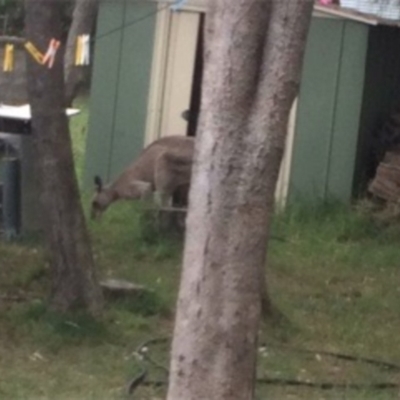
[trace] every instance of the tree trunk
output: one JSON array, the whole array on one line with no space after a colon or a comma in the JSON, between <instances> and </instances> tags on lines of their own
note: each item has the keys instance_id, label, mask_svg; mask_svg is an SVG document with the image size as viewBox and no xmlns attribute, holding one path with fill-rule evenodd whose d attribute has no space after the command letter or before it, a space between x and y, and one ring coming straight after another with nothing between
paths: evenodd
<instances>
[{"instance_id":1,"label":"tree trunk","mask_svg":"<svg viewBox=\"0 0 400 400\"><path fill-rule=\"evenodd\" d=\"M55 64L51 69L37 63L28 55L27 71L28 75L28 91L32 113L32 124L37 170L41 196L42 218L51 261L52 279L52 292L51 305L53 309L64 312L78 306L87 308L91 313L96 314L102 309L102 295L96 279L90 241L79 197L79 192L74 169L68 123L64 108L64 84L62 54L58 52ZM60 8L62 4L57 0L25 0L26 22L26 38L43 51L47 48L50 39L60 37Z\"/></svg>"},{"instance_id":2,"label":"tree trunk","mask_svg":"<svg viewBox=\"0 0 400 400\"><path fill-rule=\"evenodd\" d=\"M68 37L66 47L64 65L66 89L66 104L70 106L77 95L81 87L88 75L88 66L75 66L75 53L77 36L83 34L91 34L95 24L98 8L98 0L76 0L72 19L72 23L68 33Z\"/></svg>"},{"instance_id":3,"label":"tree trunk","mask_svg":"<svg viewBox=\"0 0 400 400\"><path fill-rule=\"evenodd\" d=\"M283 152L290 109L298 89L302 60L313 4L313 0L269 0L250 2L246 0L214 0L207 16L205 71L201 112L191 189L182 275L173 342L168 400L249 400L254 398L257 340L261 309L260 277L266 261L266 247L277 179Z\"/></svg>"}]
</instances>

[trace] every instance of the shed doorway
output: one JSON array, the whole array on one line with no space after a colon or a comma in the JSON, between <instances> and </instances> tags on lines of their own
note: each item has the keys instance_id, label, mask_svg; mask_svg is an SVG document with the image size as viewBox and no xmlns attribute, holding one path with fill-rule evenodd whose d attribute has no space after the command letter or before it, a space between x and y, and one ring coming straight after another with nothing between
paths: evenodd
<instances>
[{"instance_id":1,"label":"shed doorway","mask_svg":"<svg viewBox=\"0 0 400 400\"><path fill-rule=\"evenodd\" d=\"M182 113L189 109L192 104L199 109L200 105L200 98L202 66L202 52L200 48L204 19L204 13L192 11L186 11L172 12L167 9L159 13L157 18L149 101L146 134L146 145L161 137L172 135L194 135L195 127L182 117Z\"/></svg>"},{"instance_id":2,"label":"shed doorway","mask_svg":"<svg viewBox=\"0 0 400 400\"><path fill-rule=\"evenodd\" d=\"M201 96L201 87L203 72L204 31L205 19L205 13L191 10L184 10L177 12L164 10L159 13L157 18L148 108L145 145L147 145L161 137L172 135L195 136L197 127ZM276 192L276 198L280 205L284 205L287 197L290 178L290 174L297 115L297 99L293 104L288 125L288 134L278 182ZM185 119L183 113L187 113Z\"/></svg>"}]
</instances>

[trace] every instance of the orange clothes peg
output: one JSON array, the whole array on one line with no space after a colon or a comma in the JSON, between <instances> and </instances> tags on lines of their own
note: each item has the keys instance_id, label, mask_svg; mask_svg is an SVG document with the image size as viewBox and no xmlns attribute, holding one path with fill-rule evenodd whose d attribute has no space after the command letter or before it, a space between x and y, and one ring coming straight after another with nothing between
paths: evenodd
<instances>
[{"instance_id":1,"label":"orange clothes peg","mask_svg":"<svg viewBox=\"0 0 400 400\"><path fill-rule=\"evenodd\" d=\"M46 53L43 58L43 65L48 64L48 68L52 68L54 64L57 51L61 43L57 40L53 38L53 39L50 40L49 46Z\"/></svg>"}]
</instances>

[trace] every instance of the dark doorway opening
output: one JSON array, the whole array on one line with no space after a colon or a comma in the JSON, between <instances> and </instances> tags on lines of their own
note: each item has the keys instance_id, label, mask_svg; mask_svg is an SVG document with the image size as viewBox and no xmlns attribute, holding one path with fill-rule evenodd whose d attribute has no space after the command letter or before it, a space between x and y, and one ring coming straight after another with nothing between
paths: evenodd
<instances>
[{"instance_id":1,"label":"dark doorway opening","mask_svg":"<svg viewBox=\"0 0 400 400\"><path fill-rule=\"evenodd\" d=\"M197 128L198 122L198 118L200 113L201 99L202 85L203 69L204 61L203 57L204 51L204 34L205 14L201 13L200 19L196 50L195 62L192 82L191 97L188 116L188 121L187 136L195 136Z\"/></svg>"}]
</instances>

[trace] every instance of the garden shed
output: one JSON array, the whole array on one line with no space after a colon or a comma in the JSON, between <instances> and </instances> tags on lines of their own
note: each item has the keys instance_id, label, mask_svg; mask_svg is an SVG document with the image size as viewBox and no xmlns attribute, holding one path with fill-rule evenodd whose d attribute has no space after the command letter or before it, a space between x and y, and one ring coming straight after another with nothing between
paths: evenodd
<instances>
[{"instance_id":1,"label":"garden shed","mask_svg":"<svg viewBox=\"0 0 400 400\"><path fill-rule=\"evenodd\" d=\"M280 202L299 197L305 199L323 199L332 198L348 202L369 177L371 165L370 153L372 138L380 125L400 104L400 31L395 22L335 6L315 5L305 56L300 93L293 106L288 129L288 138L276 195ZM198 111L201 88L202 58L202 35L207 0L188 0L177 12L171 9L171 2L121 0L117 2L101 1L98 19L90 109L89 132L86 151L85 186L91 187L94 174L101 175L106 182L114 177L137 156L143 146L162 136L173 134L192 135L195 130L194 122L182 119L182 112L189 109L194 113Z\"/></svg>"}]
</instances>

